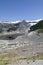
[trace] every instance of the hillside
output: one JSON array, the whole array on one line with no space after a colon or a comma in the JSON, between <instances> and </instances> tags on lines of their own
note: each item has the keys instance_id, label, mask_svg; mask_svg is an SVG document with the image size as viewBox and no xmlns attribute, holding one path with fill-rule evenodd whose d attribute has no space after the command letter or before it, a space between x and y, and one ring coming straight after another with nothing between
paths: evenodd
<instances>
[{"instance_id":1,"label":"hillside","mask_svg":"<svg viewBox=\"0 0 43 65\"><path fill-rule=\"evenodd\" d=\"M43 22L39 22L37 24L33 25L34 21L33 23L31 22L28 22L24 20L22 21L21 21L17 23L5 23L7 22L3 23L0 23L0 30L4 31L0 33L0 65L21 65L25 64L26 65L30 65L31 62L33 65L34 65L35 62L35 64L36 65L36 63L41 62L43 62L43 61L40 60L43 60L43 33L41 33L39 33L40 29L41 31L42 32L43 27L43 23L42 25ZM31 24L32 23L32 25L34 26L31 26ZM35 29L34 27L35 25Z\"/></svg>"},{"instance_id":2,"label":"hillside","mask_svg":"<svg viewBox=\"0 0 43 65\"><path fill-rule=\"evenodd\" d=\"M30 30L33 31L39 29L43 29L43 20L40 20L38 23L30 27ZM43 33L43 30L41 30L42 31Z\"/></svg>"}]
</instances>

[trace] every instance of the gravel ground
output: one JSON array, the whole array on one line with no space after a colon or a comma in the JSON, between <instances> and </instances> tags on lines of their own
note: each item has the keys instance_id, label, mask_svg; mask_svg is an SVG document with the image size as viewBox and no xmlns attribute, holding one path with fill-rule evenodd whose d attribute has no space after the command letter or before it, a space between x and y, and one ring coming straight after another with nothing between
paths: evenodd
<instances>
[{"instance_id":1,"label":"gravel ground","mask_svg":"<svg viewBox=\"0 0 43 65\"><path fill-rule=\"evenodd\" d=\"M28 62L25 60L21 60L20 63L8 64L9 65L43 65L43 60L36 60L35 62L31 61L28 61Z\"/></svg>"}]
</instances>

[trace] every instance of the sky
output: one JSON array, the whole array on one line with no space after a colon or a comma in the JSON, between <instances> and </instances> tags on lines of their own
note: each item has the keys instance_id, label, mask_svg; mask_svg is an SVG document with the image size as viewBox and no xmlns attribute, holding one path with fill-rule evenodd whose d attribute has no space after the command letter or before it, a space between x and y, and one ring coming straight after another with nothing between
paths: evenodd
<instances>
[{"instance_id":1,"label":"sky","mask_svg":"<svg viewBox=\"0 0 43 65\"><path fill-rule=\"evenodd\" d=\"M42 19L43 17L43 0L0 0L0 20L9 21L23 20L33 20Z\"/></svg>"}]
</instances>

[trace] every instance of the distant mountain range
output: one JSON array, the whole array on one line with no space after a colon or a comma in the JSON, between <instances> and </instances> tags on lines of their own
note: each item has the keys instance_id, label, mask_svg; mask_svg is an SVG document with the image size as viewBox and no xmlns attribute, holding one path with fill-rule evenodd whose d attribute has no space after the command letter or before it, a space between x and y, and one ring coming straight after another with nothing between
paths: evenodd
<instances>
[{"instance_id":1,"label":"distant mountain range","mask_svg":"<svg viewBox=\"0 0 43 65\"><path fill-rule=\"evenodd\" d=\"M24 30L26 28L31 26L32 25L36 24L38 22L30 22L23 20L22 21L10 22L4 21L0 21L0 33L3 31L7 31L8 32L12 30L14 31L18 29L18 30L22 30L20 29Z\"/></svg>"}]
</instances>

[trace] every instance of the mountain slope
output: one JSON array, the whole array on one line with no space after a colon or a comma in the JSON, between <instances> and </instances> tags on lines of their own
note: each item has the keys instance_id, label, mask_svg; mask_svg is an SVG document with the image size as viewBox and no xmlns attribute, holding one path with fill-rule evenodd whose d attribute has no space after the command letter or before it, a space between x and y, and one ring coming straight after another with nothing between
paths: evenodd
<instances>
[{"instance_id":1,"label":"mountain slope","mask_svg":"<svg viewBox=\"0 0 43 65\"><path fill-rule=\"evenodd\" d=\"M43 20L40 20L37 24L30 27L30 30L33 31L39 29L43 29Z\"/></svg>"}]
</instances>

